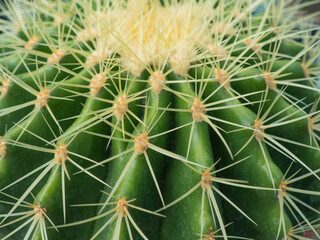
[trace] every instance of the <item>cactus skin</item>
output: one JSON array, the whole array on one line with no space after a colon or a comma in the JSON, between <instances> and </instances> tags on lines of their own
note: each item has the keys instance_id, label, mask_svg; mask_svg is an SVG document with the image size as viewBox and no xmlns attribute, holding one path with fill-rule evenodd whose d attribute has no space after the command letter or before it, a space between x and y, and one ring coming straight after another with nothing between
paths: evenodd
<instances>
[{"instance_id":1,"label":"cactus skin","mask_svg":"<svg viewBox=\"0 0 320 240\"><path fill-rule=\"evenodd\" d=\"M312 15L296 20L299 9L316 2L303 3L299 1L272 0L249 1L245 0L181 1L126 0L37 1L16 0L6 2L0 6L5 18L0 23L0 239L54 240L59 239L150 239L154 240L181 239L193 240L234 239L278 240L320 239L319 228L320 202L319 91L316 80L320 78L320 58L319 27L314 24Z\"/></svg>"}]
</instances>

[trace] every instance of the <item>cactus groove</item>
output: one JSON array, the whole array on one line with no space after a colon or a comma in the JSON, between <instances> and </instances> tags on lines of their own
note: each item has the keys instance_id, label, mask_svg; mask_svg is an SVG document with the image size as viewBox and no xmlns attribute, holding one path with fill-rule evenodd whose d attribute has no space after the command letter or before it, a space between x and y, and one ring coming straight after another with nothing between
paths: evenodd
<instances>
[{"instance_id":1,"label":"cactus groove","mask_svg":"<svg viewBox=\"0 0 320 240\"><path fill-rule=\"evenodd\" d=\"M284 0L79 0L59 1L49 0L8 0L0 4L0 141L0 238L18 240L100 239L203 240L224 239L287 240L320 239L320 127L319 123L320 29L315 20L319 13L299 16L304 7L314 7L318 1Z\"/></svg>"}]
</instances>

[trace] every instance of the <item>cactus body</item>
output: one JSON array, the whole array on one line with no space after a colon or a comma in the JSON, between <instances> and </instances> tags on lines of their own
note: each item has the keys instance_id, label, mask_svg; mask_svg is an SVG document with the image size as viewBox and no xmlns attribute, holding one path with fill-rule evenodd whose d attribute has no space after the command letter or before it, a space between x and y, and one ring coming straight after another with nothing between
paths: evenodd
<instances>
[{"instance_id":1,"label":"cactus body","mask_svg":"<svg viewBox=\"0 0 320 240\"><path fill-rule=\"evenodd\" d=\"M319 229L320 203L319 90L316 84L320 74L319 61L320 57L319 28L313 21L316 14L297 19L298 12L305 6L312 6L315 2L263 0L163 1L139 0L117 1L29 1L17 0L0 5L5 18L0 22L0 239L84 239L150 239L154 240L183 239L193 240L232 239L320 239Z\"/></svg>"}]
</instances>

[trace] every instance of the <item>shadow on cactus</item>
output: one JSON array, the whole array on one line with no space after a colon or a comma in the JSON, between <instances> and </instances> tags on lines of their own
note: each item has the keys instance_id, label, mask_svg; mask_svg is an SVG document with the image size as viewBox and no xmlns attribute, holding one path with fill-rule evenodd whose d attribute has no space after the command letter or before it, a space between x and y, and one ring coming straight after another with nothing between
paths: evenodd
<instances>
[{"instance_id":1,"label":"shadow on cactus","mask_svg":"<svg viewBox=\"0 0 320 240\"><path fill-rule=\"evenodd\" d=\"M319 90L317 86L320 76L320 29L315 22L318 13L296 17L306 7L314 6L318 1L248 0L178 1L125 0L38 1L14 0L1 4L0 40L0 239L116 239L188 239L192 240L235 239L278 240L320 239L319 227L320 205Z\"/></svg>"}]
</instances>

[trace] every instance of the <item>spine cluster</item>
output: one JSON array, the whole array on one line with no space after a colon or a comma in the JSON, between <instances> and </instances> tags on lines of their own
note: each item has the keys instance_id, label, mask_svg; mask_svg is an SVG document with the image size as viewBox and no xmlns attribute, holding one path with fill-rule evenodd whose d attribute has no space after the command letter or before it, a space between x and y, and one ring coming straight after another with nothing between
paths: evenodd
<instances>
[{"instance_id":1,"label":"spine cluster","mask_svg":"<svg viewBox=\"0 0 320 240\"><path fill-rule=\"evenodd\" d=\"M297 17L306 6L316 6L316 1L304 2L297 0L250 1L246 0L178 1L125 0L117 1L105 0L35 1L13 0L0 5L4 18L0 20L0 239L54 240L59 239L124 239L176 239L205 240L222 239L291 240L320 239L319 227L320 205L319 89L317 85L320 78L320 30L314 20L317 14Z\"/></svg>"}]
</instances>

